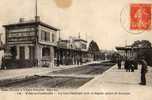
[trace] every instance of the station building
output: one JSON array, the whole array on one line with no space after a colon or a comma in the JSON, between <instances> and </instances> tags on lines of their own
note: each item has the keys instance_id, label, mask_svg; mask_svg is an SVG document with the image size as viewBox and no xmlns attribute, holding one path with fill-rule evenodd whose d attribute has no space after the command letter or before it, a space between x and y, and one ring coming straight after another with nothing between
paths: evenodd
<instances>
[{"instance_id":1,"label":"station building","mask_svg":"<svg viewBox=\"0 0 152 100\"><path fill-rule=\"evenodd\" d=\"M87 41L80 38L71 38L68 40L59 40L58 42L58 46L57 46L58 48L56 49L57 61L57 65L64 65L77 64L81 64L85 62L87 62L88 55L87 42Z\"/></svg>"},{"instance_id":2,"label":"station building","mask_svg":"<svg viewBox=\"0 0 152 100\"><path fill-rule=\"evenodd\" d=\"M11 58L9 59L7 59L7 66L12 67L12 69L15 65L15 69L17 67L24 67L41 66L45 64L53 64L54 62L54 57L55 51L54 51L57 44L57 36L59 29L56 28L45 23L39 20L41 19L37 16L36 20L25 21L22 17L19 21L19 22L11 24L5 25L4 25L6 36L5 42L6 46L7 49L4 50L5 54L11 53Z\"/></svg>"}]
</instances>

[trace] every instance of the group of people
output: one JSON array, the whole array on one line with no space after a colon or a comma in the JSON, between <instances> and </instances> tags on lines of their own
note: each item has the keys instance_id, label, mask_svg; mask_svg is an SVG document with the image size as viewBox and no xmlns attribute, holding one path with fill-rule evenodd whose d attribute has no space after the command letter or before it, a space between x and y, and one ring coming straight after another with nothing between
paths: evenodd
<instances>
[{"instance_id":1,"label":"group of people","mask_svg":"<svg viewBox=\"0 0 152 100\"><path fill-rule=\"evenodd\" d=\"M134 72L135 69L138 69L138 65L137 61L133 60L126 60L124 66L124 67L126 70L126 72Z\"/></svg>"},{"instance_id":2,"label":"group of people","mask_svg":"<svg viewBox=\"0 0 152 100\"><path fill-rule=\"evenodd\" d=\"M124 68L126 71L127 72L134 72L135 69L138 69L138 63L134 60L126 60L125 59ZM121 69L122 61L120 60L118 60L118 69Z\"/></svg>"},{"instance_id":3,"label":"group of people","mask_svg":"<svg viewBox=\"0 0 152 100\"><path fill-rule=\"evenodd\" d=\"M147 67L148 66L146 61L143 59L136 61L138 60L132 60L126 59L124 63L124 68L126 71L127 72L134 72L135 69L138 69L138 64L141 64L141 82L138 84L142 85L146 85L146 74L148 70ZM122 66L122 60L118 59L120 60L117 61L118 69L123 69L121 68Z\"/></svg>"}]
</instances>

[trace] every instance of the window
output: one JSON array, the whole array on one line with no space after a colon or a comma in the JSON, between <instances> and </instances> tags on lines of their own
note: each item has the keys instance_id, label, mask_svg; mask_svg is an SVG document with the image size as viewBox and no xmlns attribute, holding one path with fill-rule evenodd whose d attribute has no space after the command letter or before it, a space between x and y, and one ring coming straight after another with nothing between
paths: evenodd
<instances>
[{"instance_id":1,"label":"window","mask_svg":"<svg viewBox=\"0 0 152 100\"><path fill-rule=\"evenodd\" d=\"M46 31L42 30L41 33L41 40L46 41L50 41L50 33Z\"/></svg>"},{"instance_id":2,"label":"window","mask_svg":"<svg viewBox=\"0 0 152 100\"><path fill-rule=\"evenodd\" d=\"M55 36L53 32L52 35L52 42L55 42Z\"/></svg>"}]
</instances>

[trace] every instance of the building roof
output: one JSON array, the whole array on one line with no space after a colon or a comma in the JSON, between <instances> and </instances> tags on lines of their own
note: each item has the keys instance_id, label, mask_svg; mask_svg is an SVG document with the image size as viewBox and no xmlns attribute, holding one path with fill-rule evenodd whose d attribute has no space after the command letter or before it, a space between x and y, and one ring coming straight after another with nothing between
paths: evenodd
<instances>
[{"instance_id":1,"label":"building roof","mask_svg":"<svg viewBox=\"0 0 152 100\"><path fill-rule=\"evenodd\" d=\"M42 45L52 46L56 47L57 46L56 43L47 42L39 41L38 43Z\"/></svg>"},{"instance_id":2,"label":"building roof","mask_svg":"<svg viewBox=\"0 0 152 100\"><path fill-rule=\"evenodd\" d=\"M41 25L45 27L49 28L56 31L59 31L60 29L54 27L45 23L41 21L37 21L37 22L34 20L29 20L31 21L26 21L15 23L10 24L6 25L3 25L3 27L10 27L19 26L32 25Z\"/></svg>"},{"instance_id":3,"label":"building roof","mask_svg":"<svg viewBox=\"0 0 152 100\"><path fill-rule=\"evenodd\" d=\"M74 39L74 41L82 41L87 43L87 41L82 39Z\"/></svg>"}]
</instances>

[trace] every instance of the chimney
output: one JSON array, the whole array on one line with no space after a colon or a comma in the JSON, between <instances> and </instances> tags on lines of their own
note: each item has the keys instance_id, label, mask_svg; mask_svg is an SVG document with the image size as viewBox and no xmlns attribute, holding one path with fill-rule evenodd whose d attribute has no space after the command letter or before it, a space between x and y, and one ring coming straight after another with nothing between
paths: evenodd
<instances>
[{"instance_id":1,"label":"chimney","mask_svg":"<svg viewBox=\"0 0 152 100\"><path fill-rule=\"evenodd\" d=\"M24 18L20 18L19 21L21 23L25 21L25 19Z\"/></svg>"},{"instance_id":2,"label":"chimney","mask_svg":"<svg viewBox=\"0 0 152 100\"><path fill-rule=\"evenodd\" d=\"M39 22L40 20L40 16L35 16L35 21Z\"/></svg>"}]
</instances>

